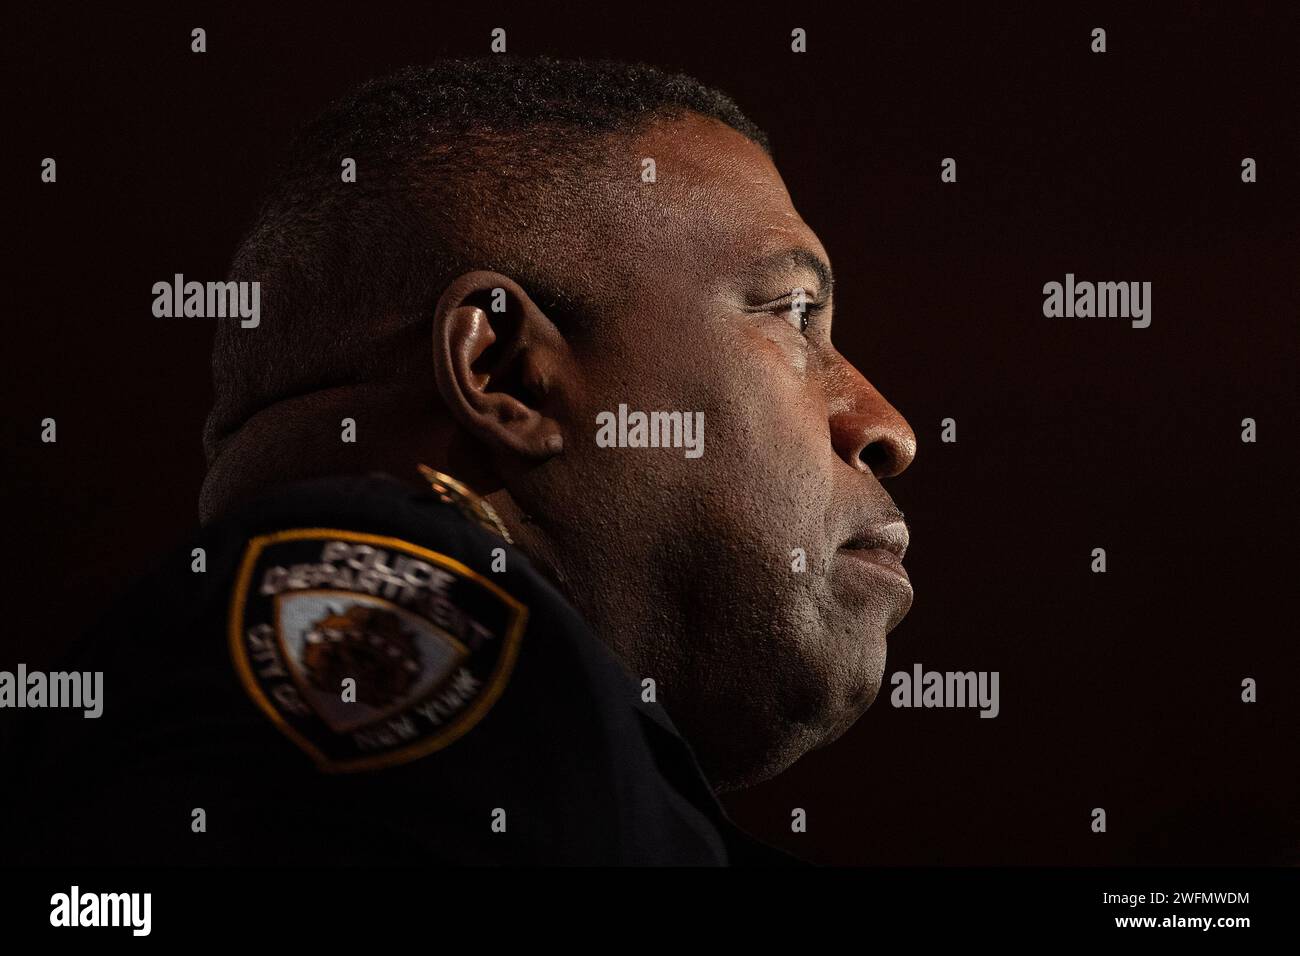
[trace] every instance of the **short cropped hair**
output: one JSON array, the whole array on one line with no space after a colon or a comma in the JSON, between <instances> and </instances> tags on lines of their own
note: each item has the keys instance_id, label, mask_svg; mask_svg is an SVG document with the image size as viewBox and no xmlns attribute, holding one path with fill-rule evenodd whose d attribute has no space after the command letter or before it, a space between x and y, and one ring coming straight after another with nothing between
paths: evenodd
<instances>
[{"instance_id":1,"label":"short cropped hair","mask_svg":"<svg viewBox=\"0 0 1300 956\"><path fill-rule=\"evenodd\" d=\"M602 307L543 256L514 254L509 248L474 248L463 227L465 217L503 219L496 233L509 235L512 216L526 216L528 194L544 182L561 203L583 203L590 195L579 178L613 138L635 135L654 120L694 113L717 119L770 151L767 136L724 94L689 77L638 64L497 55L410 67L363 85L330 107L299 133L232 262L229 279L261 282L261 323L254 329L219 323L213 347L214 404L204 428L204 447L210 466L225 443L252 415L285 399L326 388L387 379L430 355L426 332L437 297L455 275L473 268L507 269L536 300L560 312L577 313ZM341 174L346 158L356 161L355 182L344 182ZM532 230L548 226L535 215L527 223Z\"/></svg>"}]
</instances>

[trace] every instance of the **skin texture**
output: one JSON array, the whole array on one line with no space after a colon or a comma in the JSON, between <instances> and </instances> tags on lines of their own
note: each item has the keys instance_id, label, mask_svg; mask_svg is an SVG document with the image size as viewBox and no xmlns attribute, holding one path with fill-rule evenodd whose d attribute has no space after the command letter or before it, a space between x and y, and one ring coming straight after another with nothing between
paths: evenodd
<instances>
[{"instance_id":1,"label":"skin texture","mask_svg":"<svg viewBox=\"0 0 1300 956\"><path fill-rule=\"evenodd\" d=\"M386 433L362 468L410 476L417 460L442 468L486 494L525 553L546 572L638 679L648 677L718 791L748 786L778 774L805 753L842 735L875 699L885 669L886 637L908 610L913 594L905 579L842 549L865 530L893 525L896 552L902 517L880 482L905 470L915 454L915 437L905 420L830 344L833 302L807 257L829 261L816 236L795 211L778 172L762 149L722 123L692 114L661 120L619 145L581 203L551 201L565 218L565 242L536 243L586 286L610 286L609 311L579 331L548 315L511 276L491 269L469 271L449 282L435 308L428 373L398 387L360 387L271 408L250 423L249 435L275 435L275 443L244 439L245 458L270 443L340 471L336 438L310 442L305 436L326 408L369 409ZM596 445L597 416L624 403L632 410L704 412L704 455L688 460L680 448L603 448ZM494 236L491 221L465 222L486 249L496 241L528 245L528 235ZM807 330L790 297L796 286L808 291ZM658 182L641 182L641 157L655 157ZM492 288L506 289L507 309L496 313L488 306ZM806 553L806 571L792 571L793 548Z\"/></svg>"}]
</instances>

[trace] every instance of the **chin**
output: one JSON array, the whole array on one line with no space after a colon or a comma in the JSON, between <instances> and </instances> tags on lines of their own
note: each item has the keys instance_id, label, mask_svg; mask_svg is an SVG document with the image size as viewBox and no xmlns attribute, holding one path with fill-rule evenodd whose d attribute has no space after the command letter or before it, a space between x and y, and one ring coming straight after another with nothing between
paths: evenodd
<instances>
[{"instance_id":1,"label":"chin","mask_svg":"<svg viewBox=\"0 0 1300 956\"><path fill-rule=\"evenodd\" d=\"M761 784L781 774L815 746L798 745L794 747L773 750L757 758L719 770L705 768L707 779L714 791L720 793L739 791Z\"/></svg>"},{"instance_id":2,"label":"chin","mask_svg":"<svg viewBox=\"0 0 1300 956\"><path fill-rule=\"evenodd\" d=\"M884 677L886 658L883 631L880 640L859 647L860 655L838 673L829 675L823 706L816 724L821 730L816 735L816 742L806 748L805 752L824 747L834 742L850 730L874 703L880 691Z\"/></svg>"},{"instance_id":3,"label":"chin","mask_svg":"<svg viewBox=\"0 0 1300 956\"><path fill-rule=\"evenodd\" d=\"M742 790L765 782L783 773L805 755L832 743L848 731L873 703L879 691L884 660L880 669L872 668L870 674L860 675L861 679L835 690L829 682L823 683L826 693L822 694L816 708L810 714L807 699L797 704L791 703L790 713L801 712L800 718L789 717L773 728L760 749L749 749L743 752L731 751L725 761L711 761L704 771L712 787L719 792Z\"/></svg>"},{"instance_id":4,"label":"chin","mask_svg":"<svg viewBox=\"0 0 1300 956\"><path fill-rule=\"evenodd\" d=\"M867 698L860 703L850 708L846 708L840 719L823 737L816 749L827 746L837 740L851 729L865 713L874 701L879 687L874 687Z\"/></svg>"}]
</instances>

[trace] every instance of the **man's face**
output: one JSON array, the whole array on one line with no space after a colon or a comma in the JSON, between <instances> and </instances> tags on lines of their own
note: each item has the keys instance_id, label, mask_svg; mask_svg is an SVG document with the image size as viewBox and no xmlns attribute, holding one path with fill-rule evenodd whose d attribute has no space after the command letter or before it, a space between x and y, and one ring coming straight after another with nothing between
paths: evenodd
<instances>
[{"instance_id":1,"label":"man's face","mask_svg":"<svg viewBox=\"0 0 1300 956\"><path fill-rule=\"evenodd\" d=\"M825 249L795 210L779 174L761 148L721 123L693 116L652 126L626 153L627 194L617 198L619 222L602 241L605 268L615 273L628 308L575 341L564 453L538 471L535 508L547 543L535 548L602 639L619 653L638 679L654 678L658 698L695 750L714 785L726 790L759 782L844 732L873 701L882 682L887 634L910 608L912 588L887 551L906 546L901 516L878 479L901 472L914 456L915 438L907 423L831 345L832 302ZM704 413L703 455L689 458L684 448L601 447L596 441L601 412L617 413L621 403L630 411ZM656 183L640 182L643 157L655 159ZM796 289L804 290L808 307L802 317L795 303Z\"/></svg>"}]
</instances>

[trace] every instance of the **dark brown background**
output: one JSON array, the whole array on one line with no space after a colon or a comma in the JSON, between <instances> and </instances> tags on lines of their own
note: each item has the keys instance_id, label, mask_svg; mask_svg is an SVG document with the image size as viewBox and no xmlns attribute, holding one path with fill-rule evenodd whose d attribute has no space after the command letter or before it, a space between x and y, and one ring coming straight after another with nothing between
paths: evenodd
<instances>
[{"instance_id":1,"label":"dark brown background","mask_svg":"<svg viewBox=\"0 0 1300 956\"><path fill-rule=\"evenodd\" d=\"M892 637L889 669L1000 670L1002 716L983 721L972 711L891 709L884 697L848 736L769 784L728 801L743 825L811 860L847 863L1086 863L1271 861L1296 858L1295 373L1297 365L1296 26L1290 6L1184 4L1177 12L952 13L937 7L858 17L795 5L776 15L642 5L451 14L422 3L404 12L372 2L240 15L209 8L86 15L26 5L4 37L11 66L3 166L8 212L3 446L7 509L4 667L43 667L133 575L192 528L203 465L198 434L209 399L209 321L153 319L150 285L177 272L203 279L221 276L279 151L297 124L354 83L411 61L486 51L491 27L507 28L510 52L639 59L688 71L728 91L768 131L797 206L830 250L837 270L837 344L909 418L921 441L915 465L890 487L913 526L914 610ZM1121 319L1046 320L1041 313L1043 282L1077 278L1153 282L1153 326L1139 331ZM789 53L791 27L809 30L809 54ZM959 184L939 184L939 160L957 158ZM58 159L58 185L38 182L42 157ZM58 445L40 444L39 421L58 419ZM1106 547L1110 573L1089 573L1089 552ZM807 834L788 832L792 806L809 811ZM1088 52L1092 27L1107 28L1109 53ZM958 444L938 442L940 419L958 420ZM1240 703L1240 680L1259 680L1259 704ZM1259 161L1259 183L1240 183L1241 157ZM1239 442L1242 417L1258 419L1259 443ZM190 29L208 29L208 53L190 54ZM1108 809L1109 833L1088 831L1094 806Z\"/></svg>"}]
</instances>

